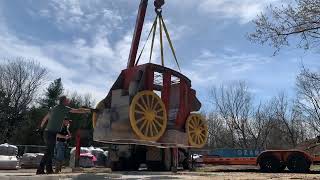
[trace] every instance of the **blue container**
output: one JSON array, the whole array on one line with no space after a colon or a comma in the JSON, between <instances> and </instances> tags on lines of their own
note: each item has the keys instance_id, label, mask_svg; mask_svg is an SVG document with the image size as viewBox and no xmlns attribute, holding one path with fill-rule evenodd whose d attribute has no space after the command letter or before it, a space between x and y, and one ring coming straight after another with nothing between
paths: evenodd
<instances>
[{"instance_id":1,"label":"blue container","mask_svg":"<svg viewBox=\"0 0 320 180\"><path fill-rule=\"evenodd\" d=\"M258 149L218 149L214 150L210 150L208 153L208 155L212 156L225 157L231 157L229 158L235 157L233 158L240 157L256 157L264 150Z\"/></svg>"}]
</instances>

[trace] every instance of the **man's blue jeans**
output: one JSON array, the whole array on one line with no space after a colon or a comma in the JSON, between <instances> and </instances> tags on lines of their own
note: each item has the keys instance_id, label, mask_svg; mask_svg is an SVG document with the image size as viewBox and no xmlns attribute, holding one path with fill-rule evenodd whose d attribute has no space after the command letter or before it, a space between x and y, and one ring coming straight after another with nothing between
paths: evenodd
<instances>
[{"instance_id":1,"label":"man's blue jeans","mask_svg":"<svg viewBox=\"0 0 320 180\"><path fill-rule=\"evenodd\" d=\"M64 160L65 158L66 143L64 142L57 141L56 143L55 150L55 160L60 161L60 162Z\"/></svg>"}]
</instances>

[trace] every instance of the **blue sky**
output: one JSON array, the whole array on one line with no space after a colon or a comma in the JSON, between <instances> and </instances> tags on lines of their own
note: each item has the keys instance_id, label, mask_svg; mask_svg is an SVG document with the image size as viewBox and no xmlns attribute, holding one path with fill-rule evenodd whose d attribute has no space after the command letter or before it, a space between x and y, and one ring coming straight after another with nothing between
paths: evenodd
<instances>
[{"instance_id":1,"label":"blue sky","mask_svg":"<svg viewBox=\"0 0 320 180\"><path fill-rule=\"evenodd\" d=\"M50 0L12 0L8 1L0 1L0 62L5 58L24 57L37 60L50 71L49 80L61 77L65 87L69 91L76 90L80 93L90 93L97 101L104 97L122 69L126 67L139 0ZM163 8L163 15L173 40L182 71L191 79L200 99L205 103L208 91L212 86L231 83L240 80L246 81L256 100L265 100L275 95L280 91L286 91L290 97L294 95L295 78L302 63L307 67L318 70L320 65L319 54L316 50L306 51L292 47L283 49L278 55L273 56L274 49L249 42L246 38L247 33L253 31L254 27L251 21L259 13L265 11L266 6L271 3L280 5L286 2L281 0L168 0ZM149 0L149 7L146 18L144 33L141 45L145 41L147 33L155 16L153 9L153 2ZM175 68L173 59L166 46L166 62L168 67ZM157 40L153 58L153 62L159 63L159 44ZM142 57L142 63L147 61L147 53ZM150 50L148 45L145 52Z\"/></svg>"}]
</instances>

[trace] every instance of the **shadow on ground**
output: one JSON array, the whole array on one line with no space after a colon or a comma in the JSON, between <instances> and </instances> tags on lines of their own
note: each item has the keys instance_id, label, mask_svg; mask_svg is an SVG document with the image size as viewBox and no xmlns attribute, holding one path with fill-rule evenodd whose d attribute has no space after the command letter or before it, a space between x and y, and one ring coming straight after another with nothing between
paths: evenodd
<instances>
[{"instance_id":1,"label":"shadow on ground","mask_svg":"<svg viewBox=\"0 0 320 180\"><path fill-rule=\"evenodd\" d=\"M261 172L260 170L256 169L216 169L218 170L206 171L204 172L245 172L260 173L272 174L273 173L265 172ZM320 174L320 170L312 170L306 173L294 173L297 174ZM285 170L278 173L290 173L294 174L288 170Z\"/></svg>"},{"instance_id":2,"label":"shadow on ground","mask_svg":"<svg viewBox=\"0 0 320 180\"><path fill-rule=\"evenodd\" d=\"M165 175L149 174L151 175L136 173L121 173L121 174L112 174L107 175L103 174L99 175L100 174L82 174L75 177L72 177L72 179L77 180L98 180L115 179L119 179L134 180L138 180L142 179L147 180L158 180L177 179L181 179L177 177L173 177L169 175ZM126 174L127 177L123 177L124 174ZM136 177L130 177L131 175Z\"/></svg>"}]
</instances>

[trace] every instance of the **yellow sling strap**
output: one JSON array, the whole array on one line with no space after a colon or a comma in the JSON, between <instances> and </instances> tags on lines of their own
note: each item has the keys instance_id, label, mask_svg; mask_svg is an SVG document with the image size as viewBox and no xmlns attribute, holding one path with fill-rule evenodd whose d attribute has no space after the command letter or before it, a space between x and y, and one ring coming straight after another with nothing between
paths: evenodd
<instances>
[{"instance_id":1,"label":"yellow sling strap","mask_svg":"<svg viewBox=\"0 0 320 180\"><path fill-rule=\"evenodd\" d=\"M161 18L162 20L162 15L160 14L159 18L159 22L160 36L160 43L161 57L161 61L163 67L164 65L164 59L163 46L162 31L162 23Z\"/></svg>"},{"instance_id":2,"label":"yellow sling strap","mask_svg":"<svg viewBox=\"0 0 320 180\"><path fill-rule=\"evenodd\" d=\"M158 17L157 15L156 17L151 28L146 40L146 41L137 59L135 65L137 65L139 61L144 50L148 40L151 34L151 32L152 32L156 33L154 32L155 30L157 25L157 21ZM150 58L151 60L151 55ZM153 44L152 45L153 47ZM151 51L152 53L152 50Z\"/></svg>"},{"instance_id":3,"label":"yellow sling strap","mask_svg":"<svg viewBox=\"0 0 320 180\"><path fill-rule=\"evenodd\" d=\"M165 32L168 42L172 51L172 53L175 59L175 61L177 65L180 72L181 72L181 71L176 55L171 39L165 24L163 19L161 15L159 18L160 18Z\"/></svg>"},{"instance_id":4,"label":"yellow sling strap","mask_svg":"<svg viewBox=\"0 0 320 180\"><path fill-rule=\"evenodd\" d=\"M139 55L135 64L136 65L137 65L139 61L144 50L148 40L150 37L151 33L153 34L152 36L151 49L150 53L149 62L150 64L151 61L154 45L155 38L157 26L157 22L159 18L159 27L160 43L161 59L161 63L163 67L164 65L164 58L163 39L163 35L162 31L164 30L165 34L169 44L171 50L178 68L181 73L181 71L180 66L177 59L174 47L172 42L168 31L160 11L157 15L154 21L149 33L146 41Z\"/></svg>"},{"instance_id":5,"label":"yellow sling strap","mask_svg":"<svg viewBox=\"0 0 320 180\"><path fill-rule=\"evenodd\" d=\"M153 35L151 45L150 55L149 59L149 63L151 63L152 53L153 53L154 41L156 33L157 21L158 16L157 14L154 24L155 22L155 25L153 31Z\"/></svg>"}]
</instances>

